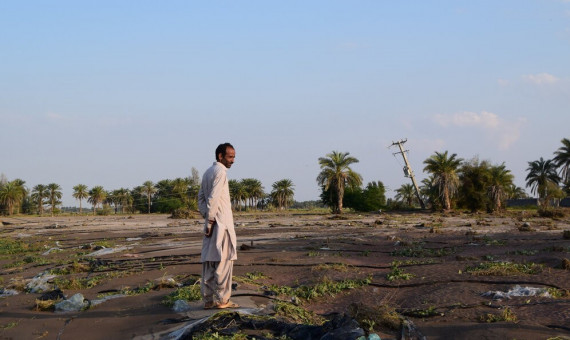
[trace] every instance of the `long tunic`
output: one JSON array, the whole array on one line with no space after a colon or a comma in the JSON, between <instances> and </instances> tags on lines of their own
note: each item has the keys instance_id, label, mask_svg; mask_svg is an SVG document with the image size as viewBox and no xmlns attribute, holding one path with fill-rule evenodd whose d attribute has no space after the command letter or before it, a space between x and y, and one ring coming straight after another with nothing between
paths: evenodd
<instances>
[{"instance_id":1,"label":"long tunic","mask_svg":"<svg viewBox=\"0 0 570 340\"><path fill-rule=\"evenodd\" d=\"M201 256L201 262L212 261L232 260L237 260L236 239L227 175L227 169L221 162L214 162L212 166L204 173L198 196L198 206L201 213L204 217L204 231L205 233L208 225L208 220L215 220L216 222L211 237L204 237L203 242ZM231 245L230 246L228 258L222 259L223 249L223 241L225 232L229 235Z\"/></svg>"}]
</instances>

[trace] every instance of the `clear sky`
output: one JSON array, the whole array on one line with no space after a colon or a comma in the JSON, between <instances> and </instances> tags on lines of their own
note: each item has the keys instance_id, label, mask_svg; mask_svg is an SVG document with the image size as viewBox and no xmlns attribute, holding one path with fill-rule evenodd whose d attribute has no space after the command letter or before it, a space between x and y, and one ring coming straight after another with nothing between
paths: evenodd
<instances>
[{"instance_id":1,"label":"clear sky","mask_svg":"<svg viewBox=\"0 0 570 340\"><path fill-rule=\"evenodd\" d=\"M406 149L418 181L426 177L422 162L436 151L455 153L464 160L476 157L498 164L504 162L515 176L516 185L523 186L529 161L552 158L562 138L570 138L570 0L331 1L20 1L0 0L0 171L10 180L22 178L28 187L55 182L63 186L63 205L79 205L71 196L75 184L101 185L107 190L136 187L144 182L190 176L192 166L202 174L214 159L215 146L229 140L236 148L236 162L228 174L231 179L258 178L269 192L273 182L287 177L295 183L295 200L318 200L318 159L334 150L349 153L361 161L352 167L368 182L380 180L389 188L388 194L410 180L403 176L401 158L392 156L397 149L387 147L393 142L407 137Z\"/></svg>"}]
</instances>

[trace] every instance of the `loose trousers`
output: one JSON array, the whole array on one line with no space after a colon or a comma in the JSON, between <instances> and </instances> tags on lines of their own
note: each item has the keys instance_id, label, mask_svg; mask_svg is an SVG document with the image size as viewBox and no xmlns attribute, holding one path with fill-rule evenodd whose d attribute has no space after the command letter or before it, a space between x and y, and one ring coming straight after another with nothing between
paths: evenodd
<instances>
[{"instance_id":1,"label":"loose trousers","mask_svg":"<svg viewBox=\"0 0 570 340\"><path fill-rule=\"evenodd\" d=\"M230 300L232 287L232 283L233 261L229 260L231 243L228 233L226 232L223 239L222 248L221 261L209 261L203 262L202 271L201 291L203 299L205 303L223 304L228 302Z\"/></svg>"}]
</instances>

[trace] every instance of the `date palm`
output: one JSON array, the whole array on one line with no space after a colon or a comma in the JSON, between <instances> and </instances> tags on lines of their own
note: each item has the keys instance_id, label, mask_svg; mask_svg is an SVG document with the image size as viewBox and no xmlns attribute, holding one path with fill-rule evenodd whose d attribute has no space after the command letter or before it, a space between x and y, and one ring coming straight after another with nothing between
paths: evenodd
<instances>
[{"instance_id":1,"label":"date palm","mask_svg":"<svg viewBox=\"0 0 570 340\"><path fill-rule=\"evenodd\" d=\"M87 186L83 184L79 184L73 187L74 191L72 195L75 199L79 200L80 204L80 214L82 214L82 200L88 198L89 196L89 192Z\"/></svg>"},{"instance_id":2,"label":"date palm","mask_svg":"<svg viewBox=\"0 0 570 340\"><path fill-rule=\"evenodd\" d=\"M6 205L8 213L8 215L12 215L15 206L21 202L25 195L25 188L22 186L20 181L15 180L6 183L0 187L0 203Z\"/></svg>"},{"instance_id":3,"label":"date palm","mask_svg":"<svg viewBox=\"0 0 570 340\"><path fill-rule=\"evenodd\" d=\"M463 160L457 157L457 154L448 155L448 150L443 153L437 152L424 161L425 166L424 170L433 175L433 185L437 187L440 198L444 209L447 210L451 209L451 199L456 192L459 185L458 170Z\"/></svg>"},{"instance_id":4,"label":"date palm","mask_svg":"<svg viewBox=\"0 0 570 340\"><path fill-rule=\"evenodd\" d=\"M293 199L294 191L294 186L293 182L289 179L283 179L273 183L272 188L271 196L274 202L276 202L280 209L287 209L287 203Z\"/></svg>"},{"instance_id":5,"label":"date palm","mask_svg":"<svg viewBox=\"0 0 570 340\"><path fill-rule=\"evenodd\" d=\"M559 168L560 174L562 181L568 185L570 181L570 140L567 138L563 138L561 141L562 145L558 150L554 152L555 156L553 160L558 168Z\"/></svg>"},{"instance_id":6,"label":"date palm","mask_svg":"<svg viewBox=\"0 0 570 340\"><path fill-rule=\"evenodd\" d=\"M47 186L40 184L37 185L32 188L32 194L31 198L36 204L38 208L38 213L40 216L44 213L43 212L44 199L47 198L48 194Z\"/></svg>"},{"instance_id":7,"label":"date palm","mask_svg":"<svg viewBox=\"0 0 570 340\"><path fill-rule=\"evenodd\" d=\"M120 188L120 189L115 190L114 189L113 194L116 199L116 202L121 205L121 209L122 213L126 213L125 209L131 205L133 200L129 190L124 188Z\"/></svg>"},{"instance_id":8,"label":"date palm","mask_svg":"<svg viewBox=\"0 0 570 340\"><path fill-rule=\"evenodd\" d=\"M106 199L107 192L104 190L102 186L95 186L89 191L89 195L88 202L92 204L93 206L93 215L95 215L97 206L101 203Z\"/></svg>"},{"instance_id":9,"label":"date palm","mask_svg":"<svg viewBox=\"0 0 570 340\"><path fill-rule=\"evenodd\" d=\"M489 183L488 194L493 204L493 210L497 211L501 210L503 200L508 197L508 193L513 183L514 176L511 174L510 170L506 169L504 162L503 164L499 165L491 166L489 169Z\"/></svg>"},{"instance_id":10,"label":"date palm","mask_svg":"<svg viewBox=\"0 0 570 340\"><path fill-rule=\"evenodd\" d=\"M19 187L22 192L22 198L15 203L14 208L14 210L15 208L17 213L19 213L21 206L24 202L28 195L28 190L25 185L25 181L21 179L16 179L11 182L14 182L17 187Z\"/></svg>"},{"instance_id":11,"label":"date palm","mask_svg":"<svg viewBox=\"0 0 570 340\"><path fill-rule=\"evenodd\" d=\"M318 184L323 187L325 191L331 189L336 195L337 201L333 207L333 212L340 214L342 213L344 192L347 185L350 186L357 187L362 184L362 176L351 169L350 165L360 161L354 157L350 156L348 151L346 153L334 151L326 155L326 157L320 157L318 160L321 170L317 178Z\"/></svg>"},{"instance_id":12,"label":"date palm","mask_svg":"<svg viewBox=\"0 0 570 340\"><path fill-rule=\"evenodd\" d=\"M241 181L233 180L235 179L230 179L228 182L230 194L232 202L233 207L237 210L242 205L242 201L246 200L247 194L245 187Z\"/></svg>"},{"instance_id":13,"label":"date palm","mask_svg":"<svg viewBox=\"0 0 570 340\"><path fill-rule=\"evenodd\" d=\"M247 198L249 199L249 203L250 207L256 206L259 199L264 195L262 183L258 180L254 178L247 178L242 180L242 184L243 184L247 193Z\"/></svg>"},{"instance_id":14,"label":"date palm","mask_svg":"<svg viewBox=\"0 0 570 340\"><path fill-rule=\"evenodd\" d=\"M411 184L402 184L400 188L396 189L396 192L395 199L406 203L407 206L412 207L413 204L416 199L416 194L414 186Z\"/></svg>"},{"instance_id":15,"label":"date palm","mask_svg":"<svg viewBox=\"0 0 570 340\"><path fill-rule=\"evenodd\" d=\"M524 188L517 186L513 183L512 183L508 186L507 191L507 198L512 199L519 199L528 198L528 196L524 189Z\"/></svg>"},{"instance_id":16,"label":"date palm","mask_svg":"<svg viewBox=\"0 0 570 340\"><path fill-rule=\"evenodd\" d=\"M151 203L151 199L153 195L157 190L152 181L145 181L142 186L141 191L147 198L148 208L148 213L150 214Z\"/></svg>"},{"instance_id":17,"label":"date palm","mask_svg":"<svg viewBox=\"0 0 570 340\"><path fill-rule=\"evenodd\" d=\"M556 165L553 160L544 160L541 156L539 160L528 162L529 167L526 169L528 173L526 177L526 186L531 188L531 193L538 194L539 198L543 199L543 204L546 208L548 205L548 199L547 199L549 187L556 185L560 182L560 178L557 173L556 169Z\"/></svg>"},{"instance_id":18,"label":"date palm","mask_svg":"<svg viewBox=\"0 0 570 340\"><path fill-rule=\"evenodd\" d=\"M62 198L61 186L55 183L51 183L47 185L48 195L48 200L51 207L51 215L54 216L54 213L56 209L57 204L61 203L60 199Z\"/></svg>"}]
</instances>

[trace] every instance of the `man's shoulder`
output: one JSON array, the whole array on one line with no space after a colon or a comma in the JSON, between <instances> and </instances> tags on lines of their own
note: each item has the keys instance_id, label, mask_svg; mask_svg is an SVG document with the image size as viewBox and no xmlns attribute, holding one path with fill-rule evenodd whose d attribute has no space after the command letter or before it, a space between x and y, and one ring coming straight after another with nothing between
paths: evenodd
<instances>
[{"instance_id":1,"label":"man's shoulder","mask_svg":"<svg viewBox=\"0 0 570 340\"><path fill-rule=\"evenodd\" d=\"M204 177L214 176L218 176L222 174L226 174L225 168L219 163L214 163L213 165L208 168L204 174Z\"/></svg>"}]
</instances>

